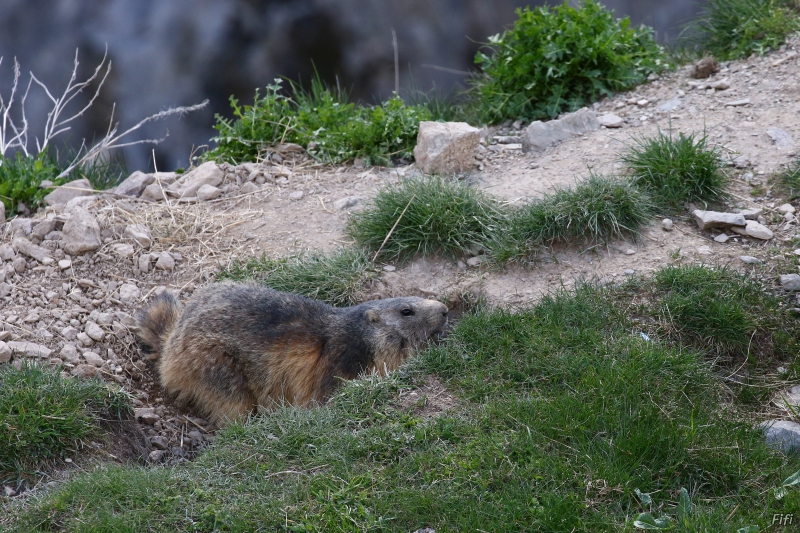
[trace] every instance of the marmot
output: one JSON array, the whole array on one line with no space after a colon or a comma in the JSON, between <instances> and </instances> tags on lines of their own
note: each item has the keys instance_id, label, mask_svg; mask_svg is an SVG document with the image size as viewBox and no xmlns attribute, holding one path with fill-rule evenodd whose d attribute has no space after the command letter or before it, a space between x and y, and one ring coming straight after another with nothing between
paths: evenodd
<instances>
[{"instance_id":1,"label":"marmot","mask_svg":"<svg viewBox=\"0 0 800 533\"><path fill-rule=\"evenodd\" d=\"M346 308L336 308L319 301L252 283L219 282L196 291L183 310L174 296L165 291L137 315L137 334L141 344L159 356L158 369L163 387L180 402L192 404L219 425L245 414L284 403L301 406L327 399L342 379L353 379L363 373L384 374L398 367L415 347L442 329L446 321L447 307L438 301L412 297L377 300Z\"/></svg>"}]
</instances>

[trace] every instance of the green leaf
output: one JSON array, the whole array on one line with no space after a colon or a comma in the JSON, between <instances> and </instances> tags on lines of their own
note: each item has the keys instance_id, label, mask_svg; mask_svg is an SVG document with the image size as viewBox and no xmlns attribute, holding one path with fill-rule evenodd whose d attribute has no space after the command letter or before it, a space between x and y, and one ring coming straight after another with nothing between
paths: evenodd
<instances>
[{"instance_id":1,"label":"green leaf","mask_svg":"<svg viewBox=\"0 0 800 533\"><path fill-rule=\"evenodd\" d=\"M683 486L680 490L680 496L678 506L678 516L681 520L687 517L692 514L692 506L688 492Z\"/></svg>"},{"instance_id":2,"label":"green leaf","mask_svg":"<svg viewBox=\"0 0 800 533\"><path fill-rule=\"evenodd\" d=\"M649 506L652 504L652 499L649 493L645 493L641 492L638 488L634 491L638 498L642 504L642 505Z\"/></svg>"},{"instance_id":3,"label":"green leaf","mask_svg":"<svg viewBox=\"0 0 800 533\"><path fill-rule=\"evenodd\" d=\"M643 513L638 515L637 519L634 522L634 527L646 530L666 530L670 529L674 526L667 517L659 519L654 518L650 513Z\"/></svg>"},{"instance_id":4,"label":"green leaf","mask_svg":"<svg viewBox=\"0 0 800 533\"><path fill-rule=\"evenodd\" d=\"M800 484L800 470L799 470L793 474L785 480L783 481L782 485L785 487L794 486Z\"/></svg>"},{"instance_id":5,"label":"green leaf","mask_svg":"<svg viewBox=\"0 0 800 533\"><path fill-rule=\"evenodd\" d=\"M745 527L737 529L737 533L759 533L760 529L759 526L755 525Z\"/></svg>"}]
</instances>

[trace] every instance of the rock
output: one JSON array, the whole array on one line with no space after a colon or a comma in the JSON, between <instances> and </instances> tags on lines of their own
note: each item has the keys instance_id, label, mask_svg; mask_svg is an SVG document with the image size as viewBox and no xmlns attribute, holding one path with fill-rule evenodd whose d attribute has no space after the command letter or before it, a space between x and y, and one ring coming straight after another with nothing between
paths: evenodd
<instances>
[{"instance_id":1,"label":"rock","mask_svg":"<svg viewBox=\"0 0 800 533\"><path fill-rule=\"evenodd\" d=\"M150 444L157 450L166 450L168 446L168 441L166 437L158 435L160 436L154 436L150 438Z\"/></svg>"},{"instance_id":2,"label":"rock","mask_svg":"<svg viewBox=\"0 0 800 533\"><path fill-rule=\"evenodd\" d=\"M145 188L156 180L152 174L147 174L140 171L135 171L113 190L116 194L133 197L137 197L141 196Z\"/></svg>"},{"instance_id":3,"label":"rock","mask_svg":"<svg viewBox=\"0 0 800 533\"><path fill-rule=\"evenodd\" d=\"M65 223L63 229L63 238L61 242L61 248L67 253L71 255L78 255L98 249L102 244L99 225L94 216L85 209L80 207L76 207L72 209L70 218Z\"/></svg>"},{"instance_id":4,"label":"rock","mask_svg":"<svg viewBox=\"0 0 800 533\"><path fill-rule=\"evenodd\" d=\"M77 339L77 336L79 332L75 327L71 326L67 326L62 329L60 333L65 339L69 340L73 340Z\"/></svg>"},{"instance_id":5,"label":"rock","mask_svg":"<svg viewBox=\"0 0 800 533\"><path fill-rule=\"evenodd\" d=\"M140 420L144 423L150 425L155 424L161 417L155 412L155 408L134 408L134 415L136 420Z\"/></svg>"},{"instance_id":6,"label":"rock","mask_svg":"<svg viewBox=\"0 0 800 533\"><path fill-rule=\"evenodd\" d=\"M79 364L81 359L76 347L72 344L65 344L60 353L60 357L64 362L69 363L75 365Z\"/></svg>"},{"instance_id":7,"label":"rock","mask_svg":"<svg viewBox=\"0 0 800 533\"><path fill-rule=\"evenodd\" d=\"M781 450L785 453L791 453L800 450L800 424L795 422L780 420L771 420L758 425L764 432L767 443Z\"/></svg>"},{"instance_id":8,"label":"rock","mask_svg":"<svg viewBox=\"0 0 800 533\"><path fill-rule=\"evenodd\" d=\"M28 218L21 217L17 217L11 220L12 235L17 235L22 234L23 236L27 236L31 234L32 230L33 223L32 219Z\"/></svg>"},{"instance_id":9,"label":"rock","mask_svg":"<svg viewBox=\"0 0 800 533\"><path fill-rule=\"evenodd\" d=\"M719 66L716 60L712 57L705 57L694 63L690 76L696 79L704 79L719 71Z\"/></svg>"},{"instance_id":10,"label":"rock","mask_svg":"<svg viewBox=\"0 0 800 533\"><path fill-rule=\"evenodd\" d=\"M782 129L775 127L769 127L766 132L768 136L772 139L774 145L779 149L788 149L793 147L795 142L791 135Z\"/></svg>"},{"instance_id":11,"label":"rock","mask_svg":"<svg viewBox=\"0 0 800 533\"><path fill-rule=\"evenodd\" d=\"M700 255L713 255L713 251L711 249L708 245L705 245L698 247L697 252Z\"/></svg>"},{"instance_id":12,"label":"rock","mask_svg":"<svg viewBox=\"0 0 800 533\"><path fill-rule=\"evenodd\" d=\"M334 208L338 210L343 210L356 205L360 202L361 198L356 196L348 196L337 200L333 204Z\"/></svg>"},{"instance_id":13,"label":"rock","mask_svg":"<svg viewBox=\"0 0 800 533\"><path fill-rule=\"evenodd\" d=\"M150 462L155 463L159 463L163 461L167 453L165 450L153 450L148 454L148 458Z\"/></svg>"},{"instance_id":14,"label":"rock","mask_svg":"<svg viewBox=\"0 0 800 533\"><path fill-rule=\"evenodd\" d=\"M123 257L132 257L134 254L134 248L132 244L126 243L115 243L111 245L112 250L117 254Z\"/></svg>"},{"instance_id":15,"label":"rock","mask_svg":"<svg viewBox=\"0 0 800 533\"><path fill-rule=\"evenodd\" d=\"M13 260L12 260L11 264L14 270L18 275L24 273L27 267L27 264L24 258L18 256Z\"/></svg>"},{"instance_id":16,"label":"rock","mask_svg":"<svg viewBox=\"0 0 800 533\"><path fill-rule=\"evenodd\" d=\"M633 255L637 252L634 249L630 248L629 248L625 250L625 254L628 255Z\"/></svg>"},{"instance_id":17,"label":"rock","mask_svg":"<svg viewBox=\"0 0 800 533\"><path fill-rule=\"evenodd\" d=\"M76 207L80 207L87 208L87 206L95 201L95 198L92 196L84 196L73 198L68 201L64 207L65 212L69 212Z\"/></svg>"},{"instance_id":18,"label":"rock","mask_svg":"<svg viewBox=\"0 0 800 533\"><path fill-rule=\"evenodd\" d=\"M700 231L713 228L724 228L734 226L745 226L747 222L743 215L739 214L710 211L694 210L693 215Z\"/></svg>"},{"instance_id":19,"label":"rock","mask_svg":"<svg viewBox=\"0 0 800 533\"><path fill-rule=\"evenodd\" d=\"M240 193L245 194L249 194L257 191L260 190L258 186L254 183L252 181L248 181L242 185L240 189Z\"/></svg>"},{"instance_id":20,"label":"rock","mask_svg":"<svg viewBox=\"0 0 800 533\"><path fill-rule=\"evenodd\" d=\"M103 340L105 336L103 329L97 324L91 321L87 321L85 328L85 333L93 340L99 342Z\"/></svg>"},{"instance_id":21,"label":"rock","mask_svg":"<svg viewBox=\"0 0 800 533\"><path fill-rule=\"evenodd\" d=\"M666 231L672 231L674 224L672 220L668 218L666 218L662 220L661 225L663 230Z\"/></svg>"},{"instance_id":22,"label":"rock","mask_svg":"<svg viewBox=\"0 0 800 533\"><path fill-rule=\"evenodd\" d=\"M136 301L140 297L141 293L139 289L136 285L130 284L124 284L118 288L120 300L126 303L132 303Z\"/></svg>"},{"instance_id":23,"label":"rock","mask_svg":"<svg viewBox=\"0 0 800 533\"><path fill-rule=\"evenodd\" d=\"M44 346L30 342L21 342L11 341L6 344L15 352L19 353L27 357L34 357L49 358L52 352L53 351Z\"/></svg>"},{"instance_id":24,"label":"rock","mask_svg":"<svg viewBox=\"0 0 800 533\"><path fill-rule=\"evenodd\" d=\"M99 376L99 371L98 367L88 364L82 363L77 365L72 369L71 373L73 376L85 378L93 378Z\"/></svg>"},{"instance_id":25,"label":"rock","mask_svg":"<svg viewBox=\"0 0 800 533\"><path fill-rule=\"evenodd\" d=\"M720 243L726 243L730 238L729 236L723 233L719 235L717 235L714 239L714 241Z\"/></svg>"},{"instance_id":26,"label":"rock","mask_svg":"<svg viewBox=\"0 0 800 533\"><path fill-rule=\"evenodd\" d=\"M160 183L156 181L145 188L141 195L141 198L154 201L162 201L167 199L166 188L165 184Z\"/></svg>"},{"instance_id":27,"label":"rock","mask_svg":"<svg viewBox=\"0 0 800 533\"><path fill-rule=\"evenodd\" d=\"M548 148L577 135L581 135L599 129L600 124L594 112L584 108L559 119L546 122L536 121L530 124L524 133L522 145L523 152L543 152Z\"/></svg>"},{"instance_id":28,"label":"rock","mask_svg":"<svg viewBox=\"0 0 800 533\"><path fill-rule=\"evenodd\" d=\"M175 262L173 258L170 254L166 252L161 252L158 256L155 267L162 270L169 271L173 270L175 266Z\"/></svg>"},{"instance_id":29,"label":"rock","mask_svg":"<svg viewBox=\"0 0 800 533\"><path fill-rule=\"evenodd\" d=\"M84 346L88 347L93 345L95 341L84 332L79 332L76 336L77 340Z\"/></svg>"},{"instance_id":30,"label":"rock","mask_svg":"<svg viewBox=\"0 0 800 533\"><path fill-rule=\"evenodd\" d=\"M617 115L611 113L607 113L598 117L599 125L608 128L621 128L624 123L623 119Z\"/></svg>"},{"instance_id":31,"label":"rock","mask_svg":"<svg viewBox=\"0 0 800 533\"><path fill-rule=\"evenodd\" d=\"M0 298L3 298L9 295L11 291L11 285L5 282L0 282Z\"/></svg>"},{"instance_id":32,"label":"rock","mask_svg":"<svg viewBox=\"0 0 800 533\"><path fill-rule=\"evenodd\" d=\"M16 253L14 249L11 244L0 244L0 260L5 261L11 261L16 257Z\"/></svg>"},{"instance_id":33,"label":"rock","mask_svg":"<svg viewBox=\"0 0 800 533\"><path fill-rule=\"evenodd\" d=\"M98 354L94 352L88 351L81 354L86 363L95 367L101 367L105 362L103 358Z\"/></svg>"},{"instance_id":34,"label":"rock","mask_svg":"<svg viewBox=\"0 0 800 533\"><path fill-rule=\"evenodd\" d=\"M289 192L288 198L291 200L296 201L301 200L304 196L304 192L300 190L296 191L294 191L290 193Z\"/></svg>"},{"instance_id":35,"label":"rock","mask_svg":"<svg viewBox=\"0 0 800 533\"><path fill-rule=\"evenodd\" d=\"M755 257L746 255L743 255L738 258L744 263L747 264L756 264L761 263L759 259Z\"/></svg>"},{"instance_id":36,"label":"rock","mask_svg":"<svg viewBox=\"0 0 800 533\"><path fill-rule=\"evenodd\" d=\"M204 185L208 185L216 187L222 183L224 176L223 172L214 161L209 161L186 173L167 188L169 194L180 198L184 198L196 196L197 191Z\"/></svg>"},{"instance_id":37,"label":"rock","mask_svg":"<svg viewBox=\"0 0 800 533\"><path fill-rule=\"evenodd\" d=\"M710 83L708 86L713 89L721 91L722 90L726 90L730 88L730 85L726 77L726 79L721 80Z\"/></svg>"},{"instance_id":38,"label":"rock","mask_svg":"<svg viewBox=\"0 0 800 533\"><path fill-rule=\"evenodd\" d=\"M196 194L198 199L202 201L208 201L217 198L223 194L222 190L212 185L204 184L197 189Z\"/></svg>"},{"instance_id":39,"label":"rock","mask_svg":"<svg viewBox=\"0 0 800 533\"><path fill-rule=\"evenodd\" d=\"M58 265L61 270L65 270L71 268L72 264L72 261L67 259L63 259L59 261L58 260Z\"/></svg>"},{"instance_id":40,"label":"rock","mask_svg":"<svg viewBox=\"0 0 800 533\"><path fill-rule=\"evenodd\" d=\"M673 111L682 105L682 101L680 98L676 98L667 101L658 106L656 110L667 112Z\"/></svg>"},{"instance_id":41,"label":"rock","mask_svg":"<svg viewBox=\"0 0 800 533\"><path fill-rule=\"evenodd\" d=\"M782 214L792 214L796 212L795 207L788 203L784 204L783 204L777 208L777 211Z\"/></svg>"},{"instance_id":42,"label":"rock","mask_svg":"<svg viewBox=\"0 0 800 533\"><path fill-rule=\"evenodd\" d=\"M153 254L142 254L138 259L138 267L141 273L148 273L150 270L151 261L153 260Z\"/></svg>"},{"instance_id":43,"label":"rock","mask_svg":"<svg viewBox=\"0 0 800 533\"><path fill-rule=\"evenodd\" d=\"M11 360L12 349L5 341L0 341L0 364L7 363Z\"/></svg>"},{"instance_id":44,"label":"rock","mask_svg":"<svg viewBox=\"0 0 800 533\"><path fill-rule=\"evenodd\" d=\"M755 208L753 209L743 210L739 213L742 214L746 220L756 220L763 215L763 209L759 208Z\"/></svg>"},{"instance_id":45,"label":"rock","mask_svg":"<svg viewBox=\"0 0 800 533\"><path fill-rule=\"evenodd\" d=\"M725 106L736 107L748 105L752 102L751 101L748 97L744 99L737 100L729 102L728 102L724 104Z\"/></svg>"},{"instance_id":46,"label":"rock","mask_svg":"<svg viewBox=\"0 0 800 533\"><path fill-rule=\"evenodd\" d=\"M785 291L792 292L800 291L800 275L796 274L788 274L780 276L780 280L781 286Z\"/></svg>"},{"instance_id":47,"label":"rock","mask_svg":"<svg viewBox=\"0 0 800 533\"><path fill-rule=\"evenodd\" d=\"M473 159L479 145L480 137L480 130L462 122L432 122L424 121L420 122L417 143L414 149L414 155L417 167L426 174L450 174L470 171L473 166Z\"/></svg>"},{"instance_id":48,"label":"rock","mask_svg":"<svg viewBox=\"0 0 800 533\"><path fill-rule=\"evenodd\" d=\"M774 233L769 229L767 227L756 221L748 220L746 226L746 235L757 239L764 240L769 240L774 237Z\"/></svg>"},{"instance_id":49,"label":"rock","mask_svg":"<svg viewBox=\"0 0 800 533\"><path fill-rule=\"evenodd\" d=\"M31 236L36 236L43 240L50 233L56 230L57 224L56 219L46 219L34 225L32 228Z\"/></svg>"},{"instance_id":50,"label":"rock","mask_svg":"<svg viewBox=\"0 0 800 533\"><path fill-rule=\"evenodd\" d=\"M57 188L44 197L44 202L48 205L65 205L71 200L78 197L93 196L95 192L90 182L86 179L79 179L67 183Z\"/></svg>"},{"instance_id":51,"label":"rock","mask_svg":"<svg viewBox=\"0 0 800 533\"><path fill-rule=\"evenodd\" d=\"M485 256L479 255L481 256L477 256L469 258L466 262L468 266L473 267L479 267L485 260Z\"/></svg>"},{"instance_id":52,"label":"rock","mask_svg":"<svg viewBox=\"0 0 800 533\"><path fill-rule=\"evenodd\" d=\"M134 224L126 226L126 227L123 233L124 236L133 240L143 248L149 248L152 244L152 239L150 230L145 224Z\"/></svg>"},{"instance_id":53,"label":"rock","mask_svg":"<svg viewBox=\"0 0 800 533\"><path fill-rule=\"evenodd\" d=\"M50 252L49 250L34 244L24 237L15 237L12 242L12 246L19 252L38 261L43 264L51 264L56 261L50 256Z\"/></svg>"}]
</instances>

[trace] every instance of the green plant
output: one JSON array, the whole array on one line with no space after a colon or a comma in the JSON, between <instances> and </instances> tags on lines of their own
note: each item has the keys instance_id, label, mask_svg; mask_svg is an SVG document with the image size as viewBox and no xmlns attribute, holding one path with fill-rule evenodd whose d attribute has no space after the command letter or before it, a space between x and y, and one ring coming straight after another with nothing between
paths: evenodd
<instances>
[{"instance_id":1,"label":"green plant","mask_svg":"<svg viewBox=\"0 0 800 533\"><path fill-rule=\"evenodd\" d=\"M641 187L651 195L657 207L667 210L683 209L685 203L692 202L703 204L718 202L725 199L724 189L730 179L722 170L719 147L709 147L707 135L696 137L694 133L689 134L679 133L677 137L660 132L654 137L635 137L635 143L621 157L622 162L628 167L634 184Z\"/></svg>"},{"instance_id":2,"label":"green plant","mask_svg":"<svg viewBox=\"0 0 800 533\"><path fill-rule=\"evenodd\" d=\"M495 201L479 190L455 179L435 176L402 180L399 184L389 186L378 192L371 207L350 217L347 231L358 243L387 257L405 257L415 254L443 254L453 256L461 256L471 247L483 245L487 239L502 223L503 217Z\"/></svg>"},{"instance_id":3,"label":"green plant","mask_svg":"<svg viewBox=\"0 0 800 533\"><path fill-rule=\"evenodd\" d=\"M635 236L641 226L647 222L652 212L652 206L648 195L627 181L591 174L588 179L571 189L565 188L516 210L509 218L508 226L498 233L492 243L492 253L497 261L503 263L512 259L520 259L529 255L532 249L554 243L577 240L596 242L626 236Z\"/></svg>"},{"instance_id":4,"label":"green plant","mask_svg":"<svg viewBox=\"0 0 800 533\"><path fill-rule=\"evenodd\" d=\"M374 275L374 267L363 250L356 248L342 248L331 254L308 252L289 257L270 258L265 255L245 261L235 261L232 266L222 271L218 276L220 280L233 280L238 281L251 279L262 282L276 290L299 294L337 306L347 306L359 304L366 285Z\"/></svg>"},{"instance_id":5,"label":"green plant","mask_svg":"<svg viewBox=\"0 0 800 533\"><path fill-rule=\"evenodd\" d=\"M800 195L800 158L799 158L792 162L781 172L777 174L774 179L779 189L781 190L789 196L789 200L797 199Z\"/></svg>"},{"instance_id":6,"label":"green plant","mask_svg":"<svg viewBox=\"0 0 800 533\"><path fill-rule=\"evenodd\" d=\"M346 93L328 87L318 79L312 81L311 89L307 91L295 84L291 85L293 98L283 95L282 80L276 79L274 84L268 86L262 98L257 90L253 104L240 106L238 100L231 97L234 119L227 119L217 115L216 129L218 134L213 140L218 146L202 155L205 160L218 159L236 163L255 160L266 148L282 142L295 142L307 148L309 154L323 162L340 163L363 157L366 164L389 164L393 159L410 158L416 139L419 121L431 120L431 113L423 106L407 106L397 95L378 106L365 106L348 103Z\"/></svg>"},{"instance_id":7,"label":"green plant","mask_svg":"<svg viewBox=\"0 0 800 533\"><path fill-rule=\"evenodd\" d=\"M770 49L776 49L782 44L789 33L800 29L800 18L798 18L798 4L793 0L709 0L698 18L687 28L693 35L692 40L701 48L724 60L742 58L754 53L763 54Z\"/></svg>"},{"instance_id":8,"label":"green plant","mask_svg":"<svg viewBox=\"0 0 800 533\"><path fill-rule=\"evenodd\" d=\"M0 201L8 214L16 212L17 205L21 202L30 208L34 209L40 205L43 199L50 191L41 187L41 183L46 180L58 185L66 182L67 178L55 179L60 171L57 161L46 152L40 153L36 156L26 156L22 152L18 152L12 157L0 157Z\"/></svg>"},{"instance_id":9,"label":"green plant","mask_svg":"<svg viewBox=\"0 0 800 533\"><path fill-rule=\"evenodd\" d=\"M657 45L649 28L632 28L628 18L618 20L596 0L585 0L577 10L564 2L561 6L517 9L518 18L511 29L489 38L490 53L479 52L474 60L483 71L472 79L473 90L478 93L479 106L485 119L492 122L522 118L530 120L552 118L565 111L573 111L602 97L631 88L645 81L649 74L659 72L666 67L663 50Z\"/></svg>"},{"instance_id":10,"label":"green plant","mask_svg":"<svg viewBox=\"0 0 800 533\"><path fill-rule=\"evenodd\" d=\"M0 368L0 477L23 475L41 466L42 462L63 457L69 451L79 446L82 440L97 430L99 421L108 416L118 418L130 411L130 396L118 388L114 388L95 380L90 381L62 377L59 371L25 363L19 370L9 364Z\"/></svg>"}]
</instances>

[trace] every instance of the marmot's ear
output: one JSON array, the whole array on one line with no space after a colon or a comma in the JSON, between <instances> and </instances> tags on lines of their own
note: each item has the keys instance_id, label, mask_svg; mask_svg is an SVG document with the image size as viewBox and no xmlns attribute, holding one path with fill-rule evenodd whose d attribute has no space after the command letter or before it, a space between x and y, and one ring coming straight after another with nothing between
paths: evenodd
<instances>
[{"instance_id":1,"label":"marmot's ear","mask_svg":"<svg viewBox=\"0 0 800 533\"><path fill-rule=\"evenodd\" d=\"M381 322L381 318L379 312L373 309L368 309L366 312L366 316L368 320L372 323L379 323Z\"/></svg>"}]
</instances>

